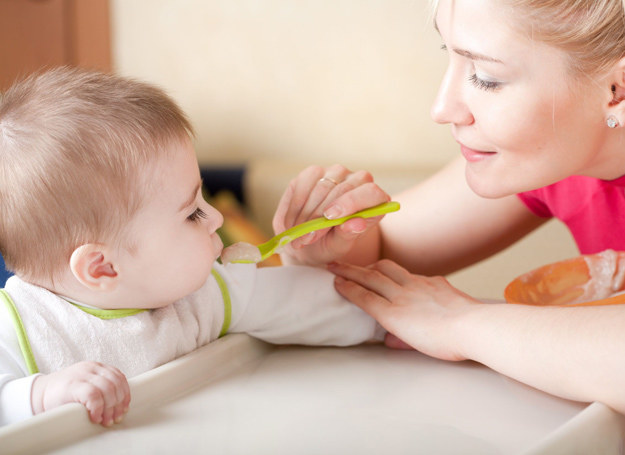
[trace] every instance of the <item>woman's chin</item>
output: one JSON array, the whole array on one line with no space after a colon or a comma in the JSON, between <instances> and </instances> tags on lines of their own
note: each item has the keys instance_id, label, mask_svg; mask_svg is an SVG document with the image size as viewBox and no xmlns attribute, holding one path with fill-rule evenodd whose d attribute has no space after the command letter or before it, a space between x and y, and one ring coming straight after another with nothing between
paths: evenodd
<instances>
[{"instance_id":1,"label":"woman's chin","mask_svg":"<svg viewBox=\"0 0 625 455\"><path fill-rule=\"evenodd\" d=\"M506 187L504 179L496 178L480 174L480 175L475 174L467 167L465 175L466 180L469 187L475 194L483 198L491 199L495 199L511 195L512 194L516 194L516 192Z\"/></svg>"}]
</instances>

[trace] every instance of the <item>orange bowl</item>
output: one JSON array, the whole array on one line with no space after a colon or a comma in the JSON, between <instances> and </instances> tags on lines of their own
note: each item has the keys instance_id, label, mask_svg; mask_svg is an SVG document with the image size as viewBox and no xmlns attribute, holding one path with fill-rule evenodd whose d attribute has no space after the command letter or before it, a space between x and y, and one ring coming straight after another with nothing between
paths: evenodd
<instances>
[{"instance_id":1,"label":"orange bowl","mask_svg":"<svg viewBox=\"0 0 625 455\"><path fill-rule=\"evenodd\" d=\"M504 291L505 300L510 303L518 303L534 305L603 305L625 303L625 294L619 294L625 287L625 252L618 252L611 250L607 250L598 254L584 255L543 266L522 275L510 282Z\"/></svg>"}]
</instances>

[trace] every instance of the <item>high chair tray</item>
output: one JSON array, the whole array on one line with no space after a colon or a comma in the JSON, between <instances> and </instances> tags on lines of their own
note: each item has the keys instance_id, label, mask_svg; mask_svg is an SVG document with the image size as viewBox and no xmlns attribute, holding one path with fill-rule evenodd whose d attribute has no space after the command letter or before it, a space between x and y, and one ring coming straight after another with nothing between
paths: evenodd
<instances>
[{"instance_id":1,"label":"high chair tray","mask_svg":"<svg viewBox=\"0 0 625 455\"><path fill-rule=\"evenodd\" d=\"M132 397L131 408L123 423L108 429L90 423L83 408L77 404L67 405L20 423L0 428L0 450L1 454L18 453L100 454L123 453L334 454L427 453L463 454L560 453L618 453L623 437L623 417L598 402L590 405L560 399L533 389L474 362L443 362L412 351L394 351L377 344L346 348L317 348L293 346L272 346L244 335L229 335L190 354L130 380Z\"/></svg>"}]
</instances>

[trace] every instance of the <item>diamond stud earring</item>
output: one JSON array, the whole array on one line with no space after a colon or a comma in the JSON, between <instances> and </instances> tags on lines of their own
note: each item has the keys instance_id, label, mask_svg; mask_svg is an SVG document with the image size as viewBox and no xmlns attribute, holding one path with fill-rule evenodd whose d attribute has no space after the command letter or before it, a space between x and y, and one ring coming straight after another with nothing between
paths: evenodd
<instances>
[{"instance_id":1,"label":"diamond stud earring","mask_svg":"<svg viewBox=\"0 0 625 455\"><path fill-rule=\"evenodd\" d=\"M607 126L612 129L617 127L619 126L619 122L617 118L613 115L609 115L606 121Z\"/></svg>"}]
</instances>

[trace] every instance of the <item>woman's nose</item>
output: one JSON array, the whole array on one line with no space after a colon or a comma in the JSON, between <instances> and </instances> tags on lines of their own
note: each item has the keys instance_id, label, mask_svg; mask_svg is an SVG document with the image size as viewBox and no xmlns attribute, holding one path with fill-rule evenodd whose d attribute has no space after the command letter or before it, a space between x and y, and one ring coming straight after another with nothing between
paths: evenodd
<instances>
[{"instance_id":1,"label":"woman's nose","mask_svg":"<svg viewBox=\"0 0 625 455\"><path fill-rule=\"evenodd\" d=\"M434 121L440 124L444 124L451 123L455 125L471 125L474 121L473 116L464 99L464 90L466 86L463 82L463 78L453 72L449 67L439 87L439 90L431 109L431 116Z\"/></svg>"}]
</instances>

